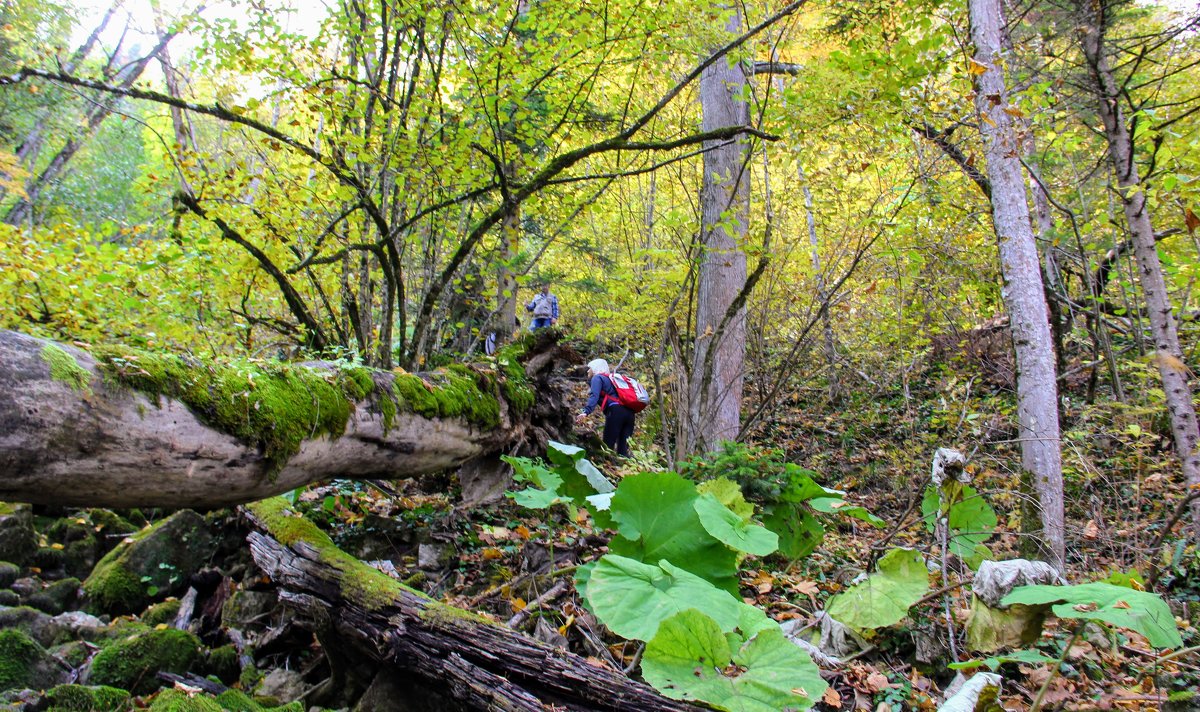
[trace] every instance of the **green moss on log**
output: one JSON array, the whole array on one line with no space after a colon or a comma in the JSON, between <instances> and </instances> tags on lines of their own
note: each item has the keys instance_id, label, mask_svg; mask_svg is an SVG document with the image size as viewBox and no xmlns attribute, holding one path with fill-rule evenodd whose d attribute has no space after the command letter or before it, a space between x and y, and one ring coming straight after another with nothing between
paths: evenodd
<instances>
[{"instance_id":1,"label":"green moss on log","mask_svg":"<svg viewBox=\"0 0 1200 712\"><path fill-rule=\"evenodd\" d=\"M91 374L88 370L80 366L74 357L56 345L47 343L42 349L41 356L48 363L51 379L64 383L73 389L90 395L92 391L90 386Z\"/></svg>"},{"instance_id":2,"label":"green moss on log","mask_svg":"<svg viewBox=\"0 0 1200 712\"><path fill-rule=\"evenodd\" d=\"M526 376L524 368L520 360L534 342L532 335L526 335L515 342L498 349L495 355L497 365L504 375L502 386L506 399L516 413L526 413L532 408L535 398L535 393Z\"/></svg>"},{"instance_id":3,"label":"green moss on log","mask_svg":"<svg viewBox=\"0 0 1200 712\"><path fill-rule=\"evenodd\" d=\"M220 364L187 359L174 355L132 350L97 349L96 354L105 372L118 383L156 397L166 397L181 401L209 425L259 448L272 471L276 471L297 451L305 440L323 436L340 437L344 432L360 387L356 378L344 378L339 371L325 371L301 366L235 360Z\"/></svg>"},{"instance_id":4,"label":"green moss on log","mask_svg":"<svg viewBox=\"0 0 1200 712\"><path fill-rule=\"evenodd\" d=\"M505 397L517 414L530 410L535 396L517 359L528 345L519 342L506 348L498 361L502 378L459 365L421 375L402 373L392 374L391 389L378 386L382 381L370 368L354 367L325 370L296 365L236 360L221 364L131 349L98 348L94 351L101 369L108 379L156 398L170 398L184 403L208 425L259 448L272 471L278 471L308 438L341 436L356 405L371 398L381 414L385 431L390 430L399 412L409 412L428 418L460 418L486 431L500 424L499 397Z\"/></svg>"}]
</instances>

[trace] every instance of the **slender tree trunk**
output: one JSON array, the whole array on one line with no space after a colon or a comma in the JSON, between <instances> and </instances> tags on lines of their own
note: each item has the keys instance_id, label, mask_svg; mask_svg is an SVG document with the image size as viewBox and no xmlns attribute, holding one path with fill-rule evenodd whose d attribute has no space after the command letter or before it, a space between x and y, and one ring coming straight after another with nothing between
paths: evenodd
<instances>
[{"instance_id":1,"label":"slender tree trunk","mask_svg":"<svg viewBox=\"0 0 1200 712\"><path fill-rule=\"evenodd\" d=\"M828 295L823 274L815 221L812 192L803 169L802 161L797 160L797 175L802 187L809 241L812 266L816 281L818 303L822 305L821 310L824 355L829 373L829 397L836 402L840 395L840 385L837 370L837 356L835 340L828 308Z\"/></svg>"},{"instance_id":2,"label":"slender tree trunk","mask_svg":"<svg viewBox=\"0 0 1200 712\"><path fill-rule=\"evenodd\" d=\"M1054 354L1038 253L1033 235L1020 160L1020 143L1009 109L1002 66L1002 24L999 0L969 0L972 37L975 45L976 105L985 142L993 221L998 240L1004 286L1003 298L1010 317L1017 367L1018 416L1023 468L1030 474L1039 500L1045 558L1061 571L1065 556L1064 510Z\"/></svg>"},{"instance_id":3,"label":"slender tree trunk","mask_svg":"<svg viewBox=\"0 0 1200 712\"><path fill-rule=\"evenodd\" d=\"M744 307L722 326L727 312L747 280L746 258L741 246L748 224L749 177L746 169L747 149L743 139L705 143L701 197L701 252L699 258L695 355L690 376L689 452L712 451L722 441L737 438L744 381L745 317ZM699 78L703 131L748 123L748 106L742 98L747 83L743 64L720 61L705 69ZM726 30L733 36L741 31L741 15L735 8L727 21Z\"/></svg>"},{"instance_id":4,"label":"slender tree trunk","mask_svg":"<svg viewBox=\"0 0 1200 712\"><path fill-rule=\"evenodd\" d=\"M1084 24L1080 33L1083 51L1097 93L1099 114L1103 123L1109 158L1114 170L1119 195L1131 237L1138 270L1138 279L1145 301L1157 356L1156 360L1169 412L1176 453L1180 460L1185 481L1192 492L1200 488L1200 437L1186 365L1180 347L1172 304L1168 294L1156 246L1156 239L1134 152L1133 138L1122 107L1123 98L1106 55L1104 35L1106 18L1102 7L1088 3L1079 3ZM1193 537L1200 541L1200 498L1191 502Z\"/></svg>"},{"instance_id":5,"label":"slender tree trunk","mask_svg":"<svg viewBox=\"0 0 1200 712\"><path fill-rule=\"evenodd\" d=\"M72 136L37 177L26 188L27 197L17 202L3 219L6 224L16 226L30 218L34 205L41 193L49 184L60 176L69 162L90 137L94 135L103 121L111 115L120 102L120 96L110 95L95 105L87 112L83 128L78 135ZM176 33L169 33L161 37L157 45L146 55L136 62L125 71L119 86L123 88L130 88L144 71L146 66L165 49Z\"/></svg>"},{"instance_id":6,"label":"slender tree trunk","mask_svg":"<svg viewBox=\"0 0 1200 712\"><path fill-rule=\"evenodd\" d=\"M15 156L26 166L32 170L46 137L46 128L51 116L60 111L61 107L57 105L44 110L37 122L28 132L15 152ZM107 10L99 23L84 42L72 54L62 66L64 72L71 73L88 56L123 0L116 0ZM7 194L7 190L0 185L0 202Z\"/></svg>"}]
</instances>

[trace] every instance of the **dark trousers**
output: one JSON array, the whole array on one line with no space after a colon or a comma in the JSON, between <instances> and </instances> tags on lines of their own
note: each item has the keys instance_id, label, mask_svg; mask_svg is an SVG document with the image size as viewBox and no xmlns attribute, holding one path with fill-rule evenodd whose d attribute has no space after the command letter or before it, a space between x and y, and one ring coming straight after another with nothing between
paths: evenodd
<instances>
[{"instance_id":1,"label":"dark trousers","mask_svg":"<svg viewBox=\"0 0 1200 712\"><path fill-rule=\"evenodd\" d=\"M628 438L633 434L635 414L625 407L619 404L612 404L605 411L605 424L603 434L603 440L604 444L621 456L629 456Z\"/></svg>"}]
</instances>

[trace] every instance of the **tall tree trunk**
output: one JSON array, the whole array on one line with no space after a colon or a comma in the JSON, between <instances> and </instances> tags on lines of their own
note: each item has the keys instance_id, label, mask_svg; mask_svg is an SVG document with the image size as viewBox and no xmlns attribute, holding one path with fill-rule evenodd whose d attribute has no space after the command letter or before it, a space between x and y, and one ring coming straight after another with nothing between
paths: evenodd
<instances>
[{"instance_id":1,"label":"tall tree trunk","mask_svg":"<svg viewBox=\"0 0 1200 712\"><path fill-rule=\"evenodd\" d=\"M1008 103L1002 66L1002 24L999 0L969 0L969 12L975 51L973 70L977 77L976 106L985 142L993 221L998 240L1004 286L1003 299L1010 318L1017 368L1018 420L1023 467L1032 478L1039 502L1045 558L1061 571L1065 556L1064 510L1056 379L1053 348L1039 258L1033 235L1019 155L1021 148Z\"/></svg>"},{"instance_id":2,"label":"tall tree trunk","mask_svg":"<svg viewBox=\"0 0 1200 712\"><path fill-rule=\"evenodd\" d=\"M701 197L701 248L699 258L695 352L690 376L689 452L712 451L722 441L737 438L744 381L745 315L744 307L726 321L727 313L747 279L746 258L742 248L748 222L749 176L747 170L747 146L742 139L705 143ZM704 70L700 77L700 97L702 108L702 131L748 124L748 107L744 99L746 71L742 64L719 61ZM731 8L726 30L732 35L740 33L742 24L739 10Z\"/></svg>"},{"instance_id":3,"label":"tall tree trunk","mask_svg":"<svg viewBox=\"0 0 1200 712\"><path fill-rule=\"evenodd\" d=\"M1122 107L1123 97L1107 57L1105 45L1106 7L1082 1L1078 6L1083 22L1080 34L1082 47L1098 100L1098 111L1103 124L1109 158L1116 177L1117 189L1130 233L1138 269L1138 280L1144 297L1155 345L1157 365L1164 391L1176 450L1189 491L1200 491L1200 433L1187 377L1188 371L1180 347L1172 304L1168 294L1156 246L1156 239L1134 153L1133 137ZM1191 501L1193 537L1200 541L1200 497Z\"/></svg>"}]
</instances>

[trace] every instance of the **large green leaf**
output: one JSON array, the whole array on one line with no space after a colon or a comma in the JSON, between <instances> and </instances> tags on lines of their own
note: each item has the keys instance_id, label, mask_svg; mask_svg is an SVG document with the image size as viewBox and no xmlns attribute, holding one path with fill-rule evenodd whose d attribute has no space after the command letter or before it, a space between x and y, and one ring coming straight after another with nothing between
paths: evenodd
<instances>
[{"instance_id":1,"label":"large green leaf","mask_svg":"<svg viewBox=\"0 0 1200 712\"><path fill-rule=\"evenodd\" d=\"M805 557L815 549L823 539L825 531L824 525L814 516L803 509L800 505L789 503L781 503L772 506L763 519L763 524L778 536L780 553L793 560Z\"/></svg>"},{"instance_id":2,"label":"large green leaf","mask_svg":"<svg viewBox=\"0 0 1200 712\"><path fill-rule=\"evenodd\" d=\"M967 485L961 485L961 498L951 505L947 521L950 531L949 551L962 558L978 558L976 547L991 537L998 522L996 512L975 489ZM932 485L926 488L922 501L922 515L928 531L934 532L941 504L938 489Z\"/></svg>"},{"instance_id":3,"label":"large green leaf","mask_svg":"<svg viewBox=\"0 0 1200 712\"><path fill-rule=\"evenodd\" d=\"M601 558L591 570L586 584L586 598L590 608L605 625L622 637L641 640L652 638L663 620L681 611L691 608L701 608L717 621L722 631L731 631L743 623L744 602L707 581L665 561L652 565L609 553Z\"/></svg>"},{"instance_id":4,"label":"large green leaf","mask_svg":"<svg viewBox=\"0 0 1200 712\"><path fill-rule=\"evenodd\" d=\"M654 472L634 475L622 480L610 503L610 513L620 533L610 541L610 552L653 565L664 559L710 581L733 594L737 591L736 567L738 554L710 535L701 523L693 505L698 495L694 485L674 472Z\"/></svg>"},{"instance_id":5,"label":"large green leaf","mask_svg":"<svg viewBox=\"0 0 1200 712\"><path fill-rule=\"evenodd\" d=\"M776 534L764 528L748 522L720 502L711 494L704 494L695 499L693 506L705 530L715 538L736 550L759 556L767 556L778 549L778 538Z\"/></svg>"},{"instance_id":6,"label":"large green leaf","mask_svg":"<svg viewBox=\"0 0 1200 712\"><path fill-rule=\"evenodd\" d=\"M1034 585L1018 587L1001 600L1001 605L1022 604L1053 604L1052 609L1057 617L1101 621L1141 633L1154 647L1177 648L1183 645L1173 615L1165 602L1155 594L1101 582L1067 586Z\"/></svg>"},{"instance_id":7,"label":"large green leaf","mask_svg":"<svg viewBox=\"0 0 1200 712\"><path fill-rule=\"evenodd\" d=\"M702 494L712 494L721 503L736 513L745 521L749 521L754 513L754 505L747 501L740 487L736 482L724 477L720 477L697 484L697 493Z\"/></svg>"},{"instance_id":8,"label":"large green leaf","mask_svg":"<svg viewBox=\"0 0 1200 712\"><path fill-rule=\"evenodd\" d=\"M577 504L584 504L586 496L611 492L615 489L605 476L589 461L584 458L586 452L581 448L550 440L547 449L547 457L564 482L561 491Z\"/></svg>"},{"instance_id":9,"label":"large green leaf","mask_svg":"<svg viewBox=\"0 0 1200 712\"><path fill-rule=\"evenodd\" d=\"M889 626L898 622L906 616L909 608L921 599L928 590L928 572L918 551L907 549L894 549L879 559L877 570L864 581L833 597L825 608L829 616L849 626L859 629L871 629Z\"/></svg>"},{"instance_id":10,"label":"large green leaf","mask_svg":"<svg viewBox=\"0 0 1200 712\"><path fill-rule=\"evenodd\" d=\"M788 462L785 468L788 479L787 483L779 497L780 502L801 503L820 497L843 499L844 492L823 487L815 481L816 473Z\"/></svg>"},{"instance_id":11,"label":"large green leaf","mask_svg":"<svg viewBox=\"0 0 1200 712\"><path fill-rule=\"evenodd\" d=\"M545 509L557 503L567 501L560 494L559 489L563 483L561 477L553 471L547 469L535 461L525 458L502 456L502 459L514 467L514 480L530 483L534 486L517 492L507 492L506 496L512 498L517 504L532 509Z\"/></svg>"},{"instance_id":12,"label":"large green leaf","mask_svg":"<svg viewBox=\"0 0 1200 712\"><path fill-rule=\"evenodd\" d=\"M806 653L786 639L777 625L750 636L736 638L732 645L712 618L693 608L679 613L664 621L646 648L642 663L643 676L666 696L676 699L700 701L720 709L735 712L775 712L810 708L821 698L826 687L817 667Z\"/></svg>"}]
</instances>

